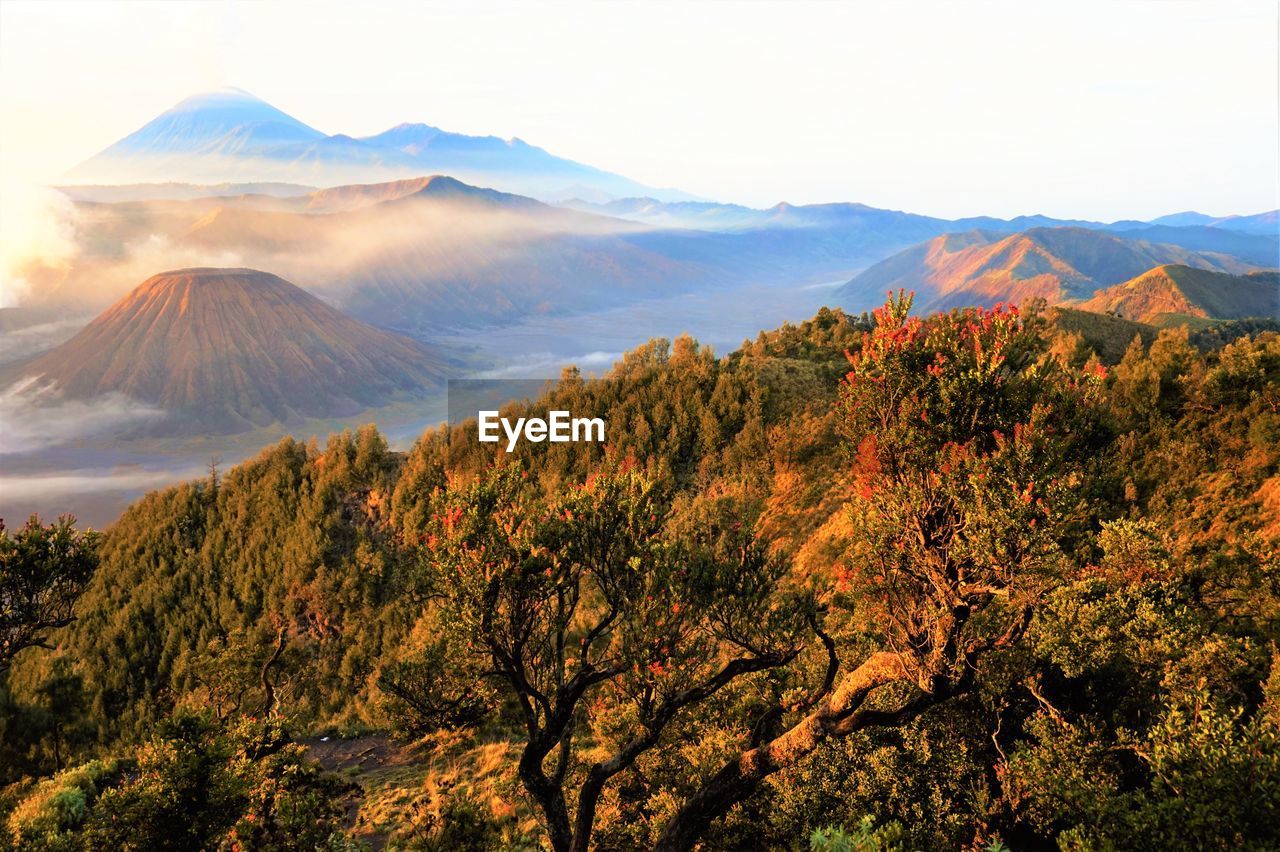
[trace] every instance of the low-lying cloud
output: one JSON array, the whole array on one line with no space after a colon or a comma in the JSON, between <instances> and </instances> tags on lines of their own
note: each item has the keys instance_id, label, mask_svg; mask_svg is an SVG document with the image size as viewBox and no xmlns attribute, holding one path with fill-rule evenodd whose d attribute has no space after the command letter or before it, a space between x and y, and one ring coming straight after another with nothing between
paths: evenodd
<instances>
[{"instance_id":1,"label":"low-lying cloud","mask_svg":"<svg viewBox=\"0 0 1280 852\"><path fill-rule=\"evenodd\" d=\"M64 342L72 336L89 321L89 317L73 317L34 325L12 330L0 332L0 364L14 363L31 358Z\"/></svg>"},{"instance_id":2,"label":"low-lying cloud","mask_svg":"<svg viewBox=\"0 0 1280 852\"><path fill-rule=\"evenodd\" d=\"M35 378L27 378L0 392L0 454L29 453L97 435L116 434L164 417L164 411L120 394L110 394L90 400L67 399L52 385L42 384Z\"/></svg>"},{"instance_id":3,"label":"low-lying cloud","mask_svg":"<svg viewBox=\"0 0 1280 852\"><path fill-rule=\"evenodd\" d=\"M57 277L64 274L78 253L75 205L63 194L47 187L7 181L0 188L0 249L0 308L16 306L33 287L33 274Z\"/></svg>"},{"instance_id":4,"label":"low-lying cloud","mask_svg":"<svg viewBox=\"0 0 1280 852\"><path fill-rule=\"evenodd\" d=\"M558 375L562 368L574 365L584 372L605 372L623 357L623 352L592 351L581 355L559 355L547 352L522 354L517 362L503 367L476 373L470 378L485 379L514 379L537 378Z\"/></svg>"},{"instance_id":5,"label":"low-lying cloud","mask_svg":"<svg viewBox=\"0 0 1280 852\"><path fill-rule=\"evenodd\" d=\"M46 500L116 492L136 492L156 489L199 477L203 472L203 468L193 467L157 470L136 468L120 470L80 469L15 476L0 476L0 492L3 492L5 503L36 502Z\"/></svg>"}]
</instances>

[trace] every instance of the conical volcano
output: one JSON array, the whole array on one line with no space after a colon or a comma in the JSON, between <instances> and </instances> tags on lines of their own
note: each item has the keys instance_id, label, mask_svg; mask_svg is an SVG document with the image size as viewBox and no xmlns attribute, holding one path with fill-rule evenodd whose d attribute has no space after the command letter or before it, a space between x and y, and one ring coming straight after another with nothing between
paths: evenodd
<instances>
[{"instance_id":1,"label":"conical volcano","mask_svg":"<svg viewBox=\"0 0 1280 852\"><path fill-rule=\"evenodd\" d=\"M306 417L349 416L364 409L416 396L443 383L444 363L437 353L417 342L359 322L274 274L248 269L197 268L167 272L149 278L66 343L28 363L20 373L54 385L66 396L83 399L116 392L170 411L169 422L181 431L236 431L277 422L295 423Z\"/></svg>"}]
</instances>

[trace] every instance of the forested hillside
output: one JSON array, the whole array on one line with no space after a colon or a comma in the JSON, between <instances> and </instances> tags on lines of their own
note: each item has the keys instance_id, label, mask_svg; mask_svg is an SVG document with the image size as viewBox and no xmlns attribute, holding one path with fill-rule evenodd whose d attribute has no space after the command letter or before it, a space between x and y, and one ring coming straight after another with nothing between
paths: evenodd
<instances>
[{"instance_id":1,"label":"forested hillside","mask_svg":"<svg viewBox=\"0 0 1280 852\"><path fill-rule=\"evenodd\" d=\"M476 441L474 425L430 430L406 453L393 452L373 426L308 444L287 439L236 468L143 498L101 535L33 523L0 532L0 784L0 848L552 849L1276 848L1280 829L1280 333L1262 324L1168 329L1034 304L915 317L900 296L869 317L824 310L808 322L765 333L723 357L686 338L646 343L597 380L569 371L521 416L559 409L607 419L609 444L519 444L514 454ZM312 762L336 741L351 739L398 756L389 767L333 773Z\"/></svg>"}]
</instances>

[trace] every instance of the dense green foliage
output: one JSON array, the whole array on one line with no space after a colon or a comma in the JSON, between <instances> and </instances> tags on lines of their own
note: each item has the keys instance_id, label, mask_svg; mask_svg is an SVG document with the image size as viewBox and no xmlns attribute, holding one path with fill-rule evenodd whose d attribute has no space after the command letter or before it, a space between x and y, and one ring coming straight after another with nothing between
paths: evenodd
<instances>
[{"instance_id":1,"label":"dense green foliage","mask_svg":"<svg viewBox=\"0 0 1280 852\"><path fill-rule=\"evenodd\" d=\"M67 626L73 619L73 606L97 565L97 534L76 532L71 518L63 518L47 528L33 516L20 530L10 536L0 519L0 675L8 670L17 654L27 648L46 647L48 635L57 628Z\"/></svg>"},{"instance_id":2,"label":"dense green foliage","mask_svg":"<svg viewBox=\"0 0 1280 852\"><path fill-rule=\"evenodd\" d=\"M302 751L278 723L246 720L227 730L198 715L181 715L158 725L155 735L126 760L92 761L9 793L23 796L6 820L9 838L16 848L83 850L116 849L188 850L217 848L290 850L339 849L347 847L340 834L344 784L321 773L302 759Z\"/></svg>"},{"instance_id":3,"label":"dense green foliage","mask_svg":"<svg viewBox=\"0 0 1280 852\"><path fill-rule=\"evenodd\" d=\"M330 848L341 843L343 787L317 771L280 725L320 736L380 730L508 745L507 785L485 802L463 797L428 814L405 848L509 844L526 818L555 846L559 818L572 822L594 795L589 835L600 848L682 847L676 830L690 804L710 803L714 822L694 827L709 848L1276 848L1280 843L1280 337L1268 329L1166 330L1006 310L912 318L893 301L874 320L831 313L763 335L722 359L687 339L653 342L627 355L603 381L572 372L521 415L557 408L608 420L610 445L522 444L511 457L462 428L430 430L408 453L394 453L370 426L321 446L286 440L226 474L146 496L92 545L101 564L77 606L75 623L44 628L47 645L13 654L0 705L6 783L0 808L10 841L34 848L164 845L129 832L182 830L187 848L209 848L261 830L244 848ZM673 708L670 699L705 684L738 658L759 661ZM75 533L29 526L27 550L5 543L6 570L38 540ZM868 687L853 703L835 700L851 677Z\"/></svg>"}]
</instances>

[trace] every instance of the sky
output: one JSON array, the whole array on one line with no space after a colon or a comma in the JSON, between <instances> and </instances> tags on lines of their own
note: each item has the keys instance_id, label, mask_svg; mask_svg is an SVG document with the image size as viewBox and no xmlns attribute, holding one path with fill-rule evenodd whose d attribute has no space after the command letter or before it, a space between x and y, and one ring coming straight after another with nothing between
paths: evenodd
<instances>
[{"instance_id":1,"label":"sky","mask_svg":"<svg viewBox=\"0 0 1280 852\"><path fill-rule=\"evenodd\" d=\"M655 185L753 206L847 200L941 216L1043 214L1094 219L1145 218L1194 208L1211 214L1252 213L1279 206L1277 0L1050 2L931 2L501 3L79 2L0 0L0 182L11 200L59 175L194 92L240 86L326 133L372 134L404 121L421 121L458 132L519 137L554 153ZM0 231L18 228L13 212L0 211Z\"/></svg>"}]
</instances>

